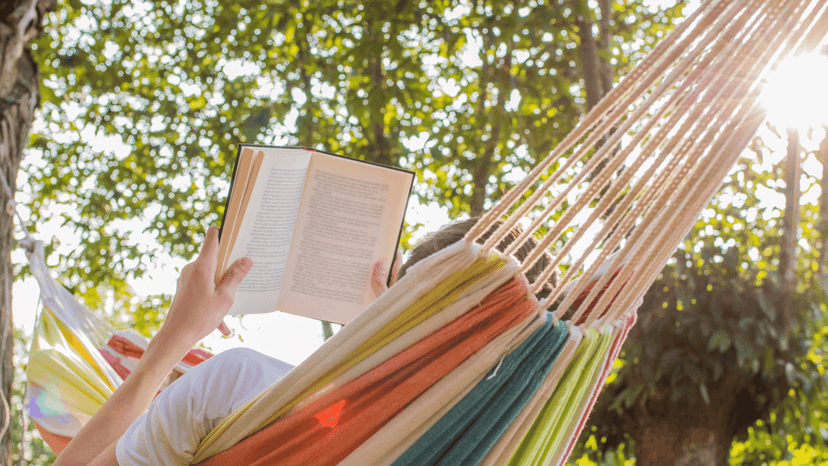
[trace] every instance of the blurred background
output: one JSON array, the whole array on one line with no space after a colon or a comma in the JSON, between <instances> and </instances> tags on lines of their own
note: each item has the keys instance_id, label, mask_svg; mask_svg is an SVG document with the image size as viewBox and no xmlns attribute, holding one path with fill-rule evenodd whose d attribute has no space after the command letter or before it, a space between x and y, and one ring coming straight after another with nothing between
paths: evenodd
<instances>
[{"instance_id":1,"label":"blurred background","mask_svg":"<svg viewBox=\"0 0 828 466\"><path fill-rule=\"evenodd\" d=\"M151 336L163 320L180 268L196 254L207 225L220 223L238 143L306 146L416 171L417 179L402 241L403 250L448 221L482 213L554 147L592 106L698 4L672 0L231 1L223 0L164 1L68 0L38 10L39 34L28 43L40 76L29 77L40 98L20 168L3 166L8 178L16 177L18 210L37 238L47 241L47 263L78 299L117 326ZM569 463L579 465L746 464L791 465L828 463L827 307L828 169L828 49L821 43L812 54L784 63L768 78L766 106L771 115L645 298L638 320ZM27 274L25 255L15 250L13 296L14 370L6 372L3 383L11 383L11 424L3 443L9 465L49 465L54 459L23 414L27 347L38 309L37 286ZM231 319L232 338L209 337L202 343L214 351L246 345L296 365L323 343L323 326L317 321L277 313ZM24 2L11 2L0 14L10 19Z\"/></svg>"}]
</instances>

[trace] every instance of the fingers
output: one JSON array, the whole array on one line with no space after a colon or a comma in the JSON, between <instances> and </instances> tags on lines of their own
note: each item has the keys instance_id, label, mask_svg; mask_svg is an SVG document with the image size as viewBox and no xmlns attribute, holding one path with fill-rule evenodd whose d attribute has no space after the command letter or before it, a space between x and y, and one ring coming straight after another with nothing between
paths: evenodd
<instances>
[{"instance_id":1,"label":"fingers","mask_svg":"<svg viewBox=\"0 0 828 466\"><path fill-rule=\"evenodd\" d=\"M232 297L235 293L236 288L250 270L253 264L251 259L245 257L234 262L223 275L219 284L216 290L217 292L227 294Z\"/></svg>"},{"instance_id":2,"label":"fingers","mask_svg":"<svg viewBox=\"0 0 828 466\"><path fill-rule=\"evenodd\" d=\"M214 263L217 259L219 239L218 235L219 229L215 226L210 226L206 232L204 242L198 259L208 260Z\"/></svg>"},{"instance_id":3,"label":"fingers","mask_svg":"<svg viewBox=\"0 0 828 466\"><path fill-rule=\"evenodd\" d=\"M224 321L223 321L219 324L218 329L222 335L226 336L230 336L231 335L231 331Z\"/></svg>"},{"instance_id":4,"label":"fingers","mask_svg":"<svg viewBox=\"0 0 828 466\"><path fill-rule=\"evenodd\" d=\"M387 266L384 260L380 260L375 265L372 271L371 286L372 291L377 298L387 290L386 282L387 276Z\"/></svg>"}]
</instances>

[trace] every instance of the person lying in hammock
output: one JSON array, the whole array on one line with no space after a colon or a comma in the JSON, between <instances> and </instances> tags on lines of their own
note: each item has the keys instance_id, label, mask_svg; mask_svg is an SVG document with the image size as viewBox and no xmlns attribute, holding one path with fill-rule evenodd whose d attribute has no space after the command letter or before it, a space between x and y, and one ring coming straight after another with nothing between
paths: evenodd
<instances>
[{"instance_id":1,"label":"person lying in hammock","mask_svg":"<svg viewBox=\"0 0 828 466\"><path fill-rule=\"evenodd\" d=\"M214 281L218 249L218 229L212 226L207 232L199 257L182 270L174 298L161 329L151 341L138 366L69 444L55 462L55 466L81 465L120 466L145 465L189 465L199 443L212 429L237 408L287 374L293 368L288 364L250 349L234 349L223 352L190 370L156 397L163 379L196 343L217 328L225 334L230 333L222 320L232 304L236 288L253 265L251 259L243 258L231 265L217 285ZM414 264L461 239L477 220L477 218L452 223L429 235L412 250L409 260L403 266L399 257L391 279L391 285ZM371 286L378 297L386 290L384 278L388 275L382 263L374 267ZM550 259L544 255L527 274L530 281L548 265ZM535 245L531 239L515 254L521 261ZM516 238L512 235L497 246L501 251ZM547 287L538 296L544 297L552 287Z\"/></svg>"}]
</instances>

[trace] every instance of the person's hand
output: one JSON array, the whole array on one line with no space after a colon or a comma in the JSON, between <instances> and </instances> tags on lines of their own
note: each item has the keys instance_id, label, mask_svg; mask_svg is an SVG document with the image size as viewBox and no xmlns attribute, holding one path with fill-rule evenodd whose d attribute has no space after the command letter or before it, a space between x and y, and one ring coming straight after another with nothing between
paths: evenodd
<instances>
[{"instance_id":1,"label":"person's hand","mask_svg":"<svg viewBox=\"0 0 828 466\"><path fill-rule=\"evenodd\" d=\"M388 266L384 260L380 260L375 265L372 271L371 288L375 295L375 299L384 293L388 288L386 281L388 278ZM396 282L398 273L402 265L403 257L401 252L397 251L396 257L393 263L393 267L391 271L390 285L392 285Z\"/></svg>"},{"instance_id":2,"label":"person's hand","mask_svg":"<svg viewBox=\"0 0 828 466\"><path fill-rule=\"evenodd\" d=\"M248 272L252 266L252 261L248 258L239 259L229 267L217 284L214 279L216 273L218 250L218 227L209 227L200 253L195 261L185 266L182 270L172 304L162 327L162 331L182 339L182 344L191 346L217 328L225 335L229 335L229 330L222 320L233 304L236 288Z\"/></svg>"}]
</instances>

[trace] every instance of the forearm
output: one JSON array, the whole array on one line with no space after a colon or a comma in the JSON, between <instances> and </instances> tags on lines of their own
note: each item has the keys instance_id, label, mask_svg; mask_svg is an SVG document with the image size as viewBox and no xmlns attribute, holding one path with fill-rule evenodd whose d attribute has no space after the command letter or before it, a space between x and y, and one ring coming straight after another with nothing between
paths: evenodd
<instances>
[{"instance_id":1,"label":"forearm","mask_svg":"<svg viewBox=\"0 0 828 466\"><path fill-rule=\"evenodd\" d=\"M103 451L119 440L133 421L146 411L167 375L184 356L191 346L187 340L180 337L165 335L163 328L151 342L136 368L89 422L81 430L57 459L54 466L87 465Z\"/></svg>"}]
</instances>

